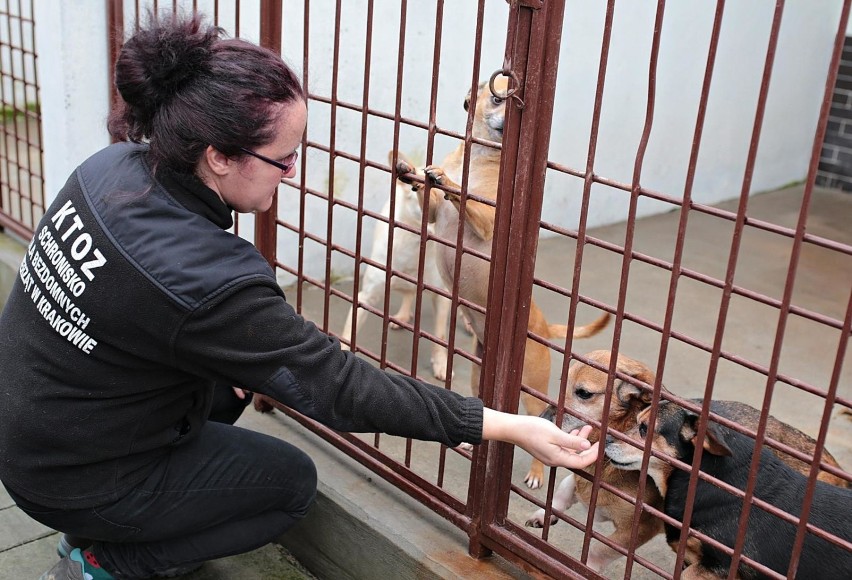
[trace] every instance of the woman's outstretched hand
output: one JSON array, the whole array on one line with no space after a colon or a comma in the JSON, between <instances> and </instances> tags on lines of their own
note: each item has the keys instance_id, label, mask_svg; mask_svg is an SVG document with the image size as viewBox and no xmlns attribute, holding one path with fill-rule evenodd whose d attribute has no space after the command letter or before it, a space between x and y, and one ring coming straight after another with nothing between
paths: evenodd
<instances>
[{"instance_id":1,"label":"woman's outstretched hand","mask_svg":"<svg viewBox=\"0 0 852 580\"><path fill-rule=\"evenodd\" d=\"M483 419L483 439L508 442L520 447L548 466L558 466L579 469L589 466L596 460L598 453L598 443L592 444L587 440L591 429L590 425L569 433L564 432L553 423L543 418L535 416L508 414L485 407Z\"/></svg>"}]
</instances>

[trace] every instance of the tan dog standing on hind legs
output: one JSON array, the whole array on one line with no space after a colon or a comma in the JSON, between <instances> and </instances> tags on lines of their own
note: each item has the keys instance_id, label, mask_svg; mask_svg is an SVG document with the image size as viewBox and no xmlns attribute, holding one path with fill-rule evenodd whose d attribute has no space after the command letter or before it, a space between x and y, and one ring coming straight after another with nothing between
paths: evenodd
<instances>
[{"instance_id":1,"label":"tan dog standing on hind legs","mask_svg":"<svg viewBox=\"0 0 852 580\"><path fill-rule=\"evenodd\" d=\"M487 302L490 262L465 252L461 261L460 279L453 280L457 249L441 244L437 252L438 269L447 288L457 284L459 296L467 301L484 307ZM507 99L500 96L508 93L508 77L498 76L493 80L497 94L492 94L488 82L479 84L475 108L472 135L478 139L502 143ZM499 180L501 149L474 142L470 146L469 172L466 191L470 195L496 201ZM465 206L463 245L466 250L490 255L494 229L495 207L468 197ZM455 244L460 222L460 195L434 188L429 191L428 208L429 220L435 222L435 236ZM532 388L546 395L550 378L550 348L529 338L526 343L522 382ZM425 169L426 176L434 185L461 190L466 145L462 142L446 157L441 166L430 166ZM532 301L529 310L528 330L543 338L566 338L567 326L548 324L541 310ZM470 323L476 340L475 352L481 356L484 342L485 315L463 305L459 307ZM608 313L590 324L573 328L573 336L578 339L593 336L605 327L609 320ZM534 459L524 481L532 489L540 487L543 480L543 465ZM527 414L539 415L547 404L535 397L523 393L522 398ZM472 393L479 395L479 366L473 365L471 376ZM414 172L414 168L403 161L396 166L399 176ZM469 93L464 104L465 111L469 109L471 98Z\"/></svg>"},{"instance_id":2,"label":"tan dog standing on hind legs","mask_svg":"<svg viewBox=\"0 0 852 580\"><path fill-rule=\"evenodd\" d=\"M381 215L419 231L422 223L422 207L417 193L423 186L419 183L406 184L397 179L395 184L394 217L390 217L391 206L389 198L381 211ZM417 279L421 242L420 235L397 226L394 232L391 269ZM356 302L376 307L383 298L386 284L386 272L368 264L362 277ZM400 293L402 299L399 310L392 317L407 324L413 316L413 306L416 295L416 285L394 274L391 279L390 288ZM449 298L432 293L432 302L434 321L434 336L445 341L451 303ZM370 258L380 264L387 264L389 224L383 221L376 221ZM427 242L423 273L424 282L435 287L444 287L437 269L434 254L434 243ZM433 342L430 362L434 377L442 381L446 379L447 356L446 348ZM353 317L356 329L360 330L366 318L367 311L358 307L357 316L353 316L355 309L354 305L350 310L340 335L346 341L352 341ZM397 156L401 163L411 164L401 153ZM341 341L342 349L349 350L349 344ZM388 152L389 163L393 163L393 152ZM398 325L392 322L389 328L400 329Z\"/></svg>"}]
</instances>

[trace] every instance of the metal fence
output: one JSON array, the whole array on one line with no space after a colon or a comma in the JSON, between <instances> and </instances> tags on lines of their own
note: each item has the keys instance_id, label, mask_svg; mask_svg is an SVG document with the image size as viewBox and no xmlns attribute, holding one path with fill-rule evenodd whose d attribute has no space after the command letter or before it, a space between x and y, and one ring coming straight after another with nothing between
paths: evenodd
<instances>
[{"instance_id":1,"label":"metal fence","mask_svg":"<svg viewBox=\"0 0 852 580\"><path fill-rule=\"evenodd\" d=\"M819 536L844 555L852 551L849 535L818 529L823 493L814 482L821 472L848 485L851 475L826 460L829 450L849 467L852 399L847 349L852 323L852 240L848 235L849 198L813 187L851 2L840 2L833 43L804 182L771 194L752 195L785 5L777 1L768 20L740 180L727 203L704 203L694 187L706 150L702 149L721 38L726 28L724 1L714 4L691 130L682 186L673 191L649 188L645 162L657 114L660 49L666 30L666 2L658 1L650 28L645 85L631 94L645 102L629 177L608 176L598 153L607 82L625 70L608 68L619 3L608 1L599 30L600 48L588 133L576 137L586 145L582 164L555 158L549 146L556 132L557 82L564 23L572 21L562 0L508 1L501 68L481 67L483 38L488 35L485 0L473 3L469 53L441 51L457 40L455 4L401 2L397 11L377 13L375 2L298 2L263 0L258 21L260 42L300 61L310 112L298 177L282 185L273 210L257 218L254 241L286 282L288 298L305 316L380 367L443 382L446 388L480 395L489 406L514 412L554 406L556 422L577 418L598 426L613 445L632 434L641 459L633 479L617 477L603 454L594 470L574 475L582 505L570 506L559 483L567 473L545 470L541 489L522 483L531 463L506 444L485 444L472 451L385 436L340 434L293 413L292 417L466 531L471 555L494 553L554 577L679 577L698 545L713 546L737 565L751 565L770 577L795 577L806 537ZM710 400L749 402L756 416L713 414L719 423L749 436L746 479L738 488L702 471L701 442L712 439ZM805 462L804 476L784 476L800 484L802 505L775 504L758 482L760 448L782 451ZM642 418L649 433L673 417L671 401L696 413L698 453L677 458L631 428ZM762 513L774 513L776 529L792 526L791 558L779 568L755 560L744 522ZM417 168L448 163L440 152L458 146L467 154L455 185L437 185L417 173L412 185L399 183L398 152L418 150ZM589 341L528 330L534 299L552 322L574 328L609 312L613 322ZM457 105L471 91L463 130L450 130L440 107L448 88L440 83L442 71L464 60L469 74L451 97ZM700 527L704 503L715 488L741 507L728 512L731 542ZM663 503L651 478L667 470L687 472L685 514L677 518ZM485 101L506 106L501 143L475 134L477 107ZM445 206L456 198L461 225L452 236L429 223L429 192ZM496 191L483 196L477 156L501 150ZM604 227L589 226L591 208L602 203L618 205L624 220ZM451 302L446 333L432 327L436 315L426 306L435 295ZM548 202L547 183L566 183L578 211ZM809 446L783 437L770 412L812 436ZM431 278L433 251L443 258L457 283L447 287ZM428 107L415 112L406 99L413 66ZM403 197L419 188L421 214L413 221L401 218ZM471 237L473 214L485 215L493 237L484 244ZM344 321L354 302L364 311L364 325L344 332ZM415 296L410 317L394 291L401 280ZM109 2L115 30L125 30L123 2ZM432 60L411 63L411 42L427 45ZM368 298L366 275L379 272L380 299ZM478 93L479 83L502 75L509 86ZM420 239L415 253L406 257L399 248L410 235ZM429 21L409 21L409 12L429 4ZM545 387L529 379L532 364L545 369ZM389 205L380 209L370 201L376 182ZM392 52L391 67L378 70L378 51ZM471 322L479 344L471 347L464 322ZM444 366L431 364L442 348L449 352ZM476 291L467 283L484 263ZM245 9L236 2L236 36ZM647 203L657 204L656 217L641 213ZM206 9L218 21L222 2ZM672 548L664 543L663 524L669 526ZM526 525L537 510L541 529ZM345 61L358 52L360 68ZM583 402L598 397L598 411ZM382 232L371 248L369 232ZM350 42L353 28L364 42Z\"/></svg>"},{"instance_id":2,"label":"metal fence","mask_svg":"<svg viewBox=\"0 0 852 580\"><path fill-rule=\"evenodd\" d=\"M0 100L2 106L2 138L0 144L0 227L25 239L29 239L35 225L43 214L45 204L42 168L41 120L35 39L35 25L30 2L14 2L10 0L0 3Z\"/></svg>"}]
</instances>

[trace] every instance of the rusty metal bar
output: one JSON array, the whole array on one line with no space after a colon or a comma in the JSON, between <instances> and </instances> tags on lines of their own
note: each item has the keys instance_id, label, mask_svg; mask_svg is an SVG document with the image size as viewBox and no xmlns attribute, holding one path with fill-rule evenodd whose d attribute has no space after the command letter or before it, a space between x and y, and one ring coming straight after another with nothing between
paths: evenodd
<instances>
[{"instance_id":1,"label":"rusty metal bar","mask_svg":"<svg viewBox=\"0 0 852 580\"><path fill-rule=\"evenodd\" d=\"M668 349L669 340L671 336L677 287L681 271L681 266L695 174L703 130L716 55L719 41L724 10L724 0L719 0L717 3L705 70L689 161L678 228L677 238L671 273L665 317L661 337L661 344L657 364L652 397L659 397ZM634 546L638 540L640 512L645 508L638 498L644 497L644 488L648 485L647 477L642 477L636 496L636 506L634 512L634 523L631 531L630 546ZM650 437L643 457L642 473L646 474L649 459ZM634 554L631 549L627 559L626 577L630 575ZM650 421L652 425L656 417L652 417Z\"/></svg>"},{"instance_id":2,"label":"rusty metal bar","mask_svg":"<svg viewBox=\"0 0 852 580\"><path fill-rule=\"evenodd\" d=\"M438 78L440 74L440 62L444 17L444 0L438 0L436 9L432 72L433 83L430 88L429 114L426 149L427 153L426 162L427 166L432 165L432 154L435 146ZM427 229L429 212L427 205L428 197L424 196L421 223L420 234L422 241L419 257L418 278L416 299L417 309L414 332L415 337L420 336L419 319L424 277L424 267L427 256L427 244L432 243ZM451 295L450 320L447 324L447 341L432 339L447 350L447 364L445 370L444 387L452 389L456 331L455 327L458 310L457 306L453 304ZM443 488L446 465L447 448L442 445L439 451L437 485ZM416 345L420 342L415 338L415 349L412 358L412 373L416 374L417 351ZM433 316L437 317L439 313L437 303L433 301L434 309ZM464 513L471 514L471 509L468 504Z\"/></svg>"},{"instance_id":3,"label":"rusty metal bar","mask_svg":"<svg viewBox=\"0 0 852 580\"><path fill-rule=\"evenodd\" d=\"M302 144L303 153L300 157L300 172L301 178L298 185L299 193L299 215L298 238L297 269L295 273L296 277L296 293L295 308L301 313L303 301L303 286L302 281L304 274L304 264L305 260L304 253L306 226L306 182L305 177L307 166L307 137L310 120L308 118ZM306 94L309 84L309 61L310 15L311 11L310 0L304 0L303 22L304 32L302 47L302 85ZM311 99L307 94L308 108Z\"/></svg>"},{"instance_id":4,"label":"rusty metal bar","mask_svg":"<svg viewBox=\"0 0 852 580\"><path fill-rule=\"evenodd\" d=\"M0 228L24 241L29 240L37 223L44 211L43 150L41 127L40 89L38 81L38 55L35 40L35 22L31 4L29 12L25 13L23 1L18 0L16 9L7 1L2 12L6 22L6 39L2 46L8 50L8 69L4 67L2 73L3 81L0 85L0 103L8 117L3 123L0 159L4 170L0 179ZM12 23L16 24L18 44L16 42ZM19 103L19 91L24 99L24 103ZM30 94L34 94L33 101L27 101ZM8 80L10 91L7 95L6 85ZM26 35L26 29L31 29L32 34ZM31 49L27 46L28 37Z\"/></svg>"},{"instance_id":5,"label":"rusty metal bar","mask_svg":"<svg viewBox=\"0 0 852 580\"><path fill-rule=\"evenodd\" d=\"M125 19L124 14L124 4L122 0L107 0L108 49L109 69L108 67L109 83L109 101L111 109L120 99L113 77L116 62L123 44L125 31L124 23ZM116 141L115 137L111 137L112 142ZM138 5L137 7L137 24L138 22Z\"/></svg>"},{"instance_id":6,"label":"rusty metal bar","mask_svg":"<svg viewBox=\"0 0 852 580\"><path fill-rule=\"evenodd\" d=\"M632 181L621 275L614 324L612 350L607 381L607 395L611 393L620 345L621 334L634 237L634 231L643 163L653 123L656 100L656 79L665 7L665 0L658 0L649 62L648 83L648 93L644 126L636 156ZM637 500L643 497L648 478L647 474L651 437L645 442L645 451L640 470L639 486L636 495ZM660 399L661 387L661 374L657 374L652 391L652 408L649 419L649 426L652 431L656 417L656 406ZM635 520L631 534L631 543L628 547L626 577L630 577L633 561L632 554L634 550L638 524ZM592 504L596 503L599 482L595 481L592 488ZM601 429L600 440L606 440L607 428L605 423ZM602 455L595 466L598 473L603 469ZM590 516L587 522L588 527L592 527L594 510L590 510ZM584 553L589 542L587 537L584 547Z\"/></svg>"},{"instance_id":7,"label":"rusty metal bar","mask_svg":"<svg viewBox=\"0 0 852 580\"><path fill-rule=\"evenodd\" d=\"M760 90L741 192L736 222L719 313L716 332L710 362L697 441L702 442L705 435L710 402L712 395L730 301L733 282L744 224L764 114L784 4L783 0L779 0L774 13L763 74L761 79ZM684 561L686 545L695 497L700 463L703 449L698 444L693 460L679 545L675 569L679 570ZM749 503L753 490L755 478L753 473L749 479L748 490L740 523L744 522L749 510ZM765 417L768 413L768 406L762 410L762 416L757 435L758 443L762 440L765 429ZM731 570L735 571L742 549L742 543L738 542L734 552Z\"/></svg>"},{"instance_id":8,"label":"rusty metal bar","mask_svg":"<svg viewBox=\"0 0 852 580\"><path fill-rule=\"evenodd\" d=\"M601 53L595 94L595 98L584 179L579 225L577 236L578 242L585 239L595 158L610 45L614 12L614 0L607 2L607 8L601 46ZM568 325L571 329L576 323L576 309L580 294L579 287L585 244L579 242L576 247L573 279L570 300ZM564 401L568 368L572 357L566 356L563 360L560 381L559 401ZM548 487L548 507L550 504L555 486L556 470L551 470ZM587 534L581 550L581 560L587 561L591 535ZM592 530L590 522L593 521L595 503L593 499L590 508L586 524L586 530ZM610 394L609 390L605 395L603 421L606 422L608 415ZM573 343L572 333L567 334L564 353L570 353ZM550 525L549 516L546 510L544 539L547 539ZM562 421L562 405L557 405L557 425ZM597 490L593 488L593 498L596 497Z\"/></svg>"},{"instance_id":9,"label":"rusty metal bar","mask_svg":"<svg viewBox=\"0 0 852 580\"><path fill-rule=\"evenodd\" d=\"M833 94L844 46L851 0L845 0L839 20L831 61L828 69L821 109L813 144L810 163L786 281L773 350L770 372L767 379L766 402L764 406L768 408L778 371L779 361L792 297L798 263L801 255L805 230L832 101ZM823 413L805 495L800 514L800 520L788 570L788 577L795 576L804 542L820 464L840 377L840 371L849 337L852 318L852 309L847 309L846 320L840 338L830 385L825 400ZM762 442L758 437L755 447L755 456L759 455ZM760 464L753 461L752 469L757 469Z\"/></svg>"},{"instance_id":10,"label":"rusty metal bar","mask_svg":"<svg viewBox=\"0 0 852 580\"><path fill-rule=\"evenodd\" d=\"M489 283L488 312L500 314L487 317L485 333L487 340L483 359L480 395L487 404L509 412L517 412L521 389L521 382L535 262L523 257L536 255L553 112L555 90L565 4L554 0L537 11L512 5L503 74L515 80L515 96L507 100L507 115L504 130L500 180L492 246L492 259ZM486 486L495 491L482 502L483 535L490 538L502 533L508 508L513 452L511 446L493 444L485 451L492 475ZM500 545L508 551L513 546L529 560L541 564L541 554L532 553L525 547L503 541Z\"/></svg>"},{"instance_id":11,"label":"rusty metal bar","mask_svg":"<svg viewBox=\"0 0 852 580\"><path fill-rule=\"evenodd\" d=\"M362 94L361 121L361 144L358 161L359 166L357 204L354 208L356 216L353 287L352 292L352 309L353 322L349 336L341 336L339 340L349 344L350 349L354 352L358 352L357 337L357 318L360 307L359 297L361 277L360 273L362 261L363 216L369 215L364 206L364 196L365 172L367 167L366 146L366 139L369 116L368 112L370 88L370 78L372 51L374 0L368 0L367 7L365 54L365 62L363 80L364 86ZM378 218L378 213L372 216ZM329 196L332 200L334 196Z\"/></svg>"},{"instance_id":12,"label":"rusty metal bar","mask_svg":"<svg viewBox=\"0 0 852 580\"><path fill-rule=\"evenodd\" d=\"M335 196L336 154L337 112L337 98L339 82L340 58L341 10L341 0L336 0L334 15L335 29L332 54L331 89L331 97L329 133L328 198L326 213L325 278L327 282L324 292L323 305L323 318L321 328L327 331L329 330L330 295L328 289L331 285L332 273L332 252L334 205L332 201Z\"/></svg>"},{"instance_id":13,"label":"rusty metal bar","mask_svg":"<svg viewBox=\"0 0 852 580\"><path fill-rule=\"evenodd\" d=\"M470 169L471 138L477 97L477 88L480 79L481 41L484 22L484 0L478 0L473 61L470 91L471 96L465 128L464 143L464 160L462 168L458 229L454 247L456 253L453 268L453 280L460 280L462 254L464 250L463 237L466 220L465 210L468 199L466 195ZM482 515L480 507L485 496L485 481L488 464L485 458L488 452L488 442L484 442L479 448L473 452L467 501L468 511L473 524L470 529L468 551L471 556L478 558L490 555L491 551L483 542ZM451 324L455 324L457 307L459 299L459 286L456 282L451 290ZM431 184L427 182L424 197L428 199ZM482 365L482 360L472 361L472 365ZM432 91L436 91L435 84L435 78ZM477 358L483 353L475 352Z\"/></svg>"},{"instance_id":14,"label":"rusty metal bar","mask_svg":"<svg viewBox=\"0 0 852 580\"><path fill-rule=\"evenodd\" d=\"M277 217L278 195L276 191L270 209L255 216L255 245L270 264L274 266L277 243L277 231L275 226ZM260 39L260 44L280 54L281 48L282 18L283 17L282 0L261 0Z\"/></svg>"}]
</instances>

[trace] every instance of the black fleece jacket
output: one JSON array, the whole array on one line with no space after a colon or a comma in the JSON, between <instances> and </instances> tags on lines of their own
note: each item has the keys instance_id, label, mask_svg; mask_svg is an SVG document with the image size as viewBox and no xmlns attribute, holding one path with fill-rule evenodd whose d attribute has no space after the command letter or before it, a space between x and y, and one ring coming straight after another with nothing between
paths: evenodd
<instances>
[{"instance_id":1,"label":"black fleece jacket","mask_svg":"<svg viewBox=\"0 0 852 580\"><path fill-rule=\"evenodd\" d=\"M340 344L296 313L286 301L269 265L250 243L226 231L233 224L228 206L198 180L161 171L155 180L145 160L146 146L116 143L91 157L74 172L37 228L0 321L0 480L23 497L50 508L79 508L115 501L146 477L155 463L173 447L193 438L204 428L215 382L240 386L269 396L336 430L356 432L380 432L456 445L462 442L480 443L482 428L482 402L404 376L387 373L340 349Z\"/></svg>"}]
</instances>

